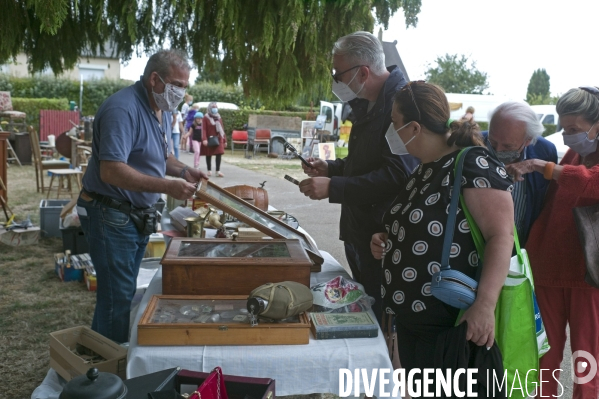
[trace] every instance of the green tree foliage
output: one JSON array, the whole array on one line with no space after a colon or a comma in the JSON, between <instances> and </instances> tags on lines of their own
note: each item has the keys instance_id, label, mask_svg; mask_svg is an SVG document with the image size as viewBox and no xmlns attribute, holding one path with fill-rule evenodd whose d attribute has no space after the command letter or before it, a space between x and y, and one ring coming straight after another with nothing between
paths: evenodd
<instances>
[{"instance_id":1,"label":"green tree foliage","mask_svg":"<svg viewBox=\"0 0 599 399\"><path fill-rule=\"evenodd\" d=\"M386 27L392 14L403 7L407 26L416 26L422 0L289 0L283 1L261 0L244 1L236 0L0 0L0 64L22 52L27 54L32 72L40 71L49 66L56 73L72 68L82 53L97 53L105 43L112 43L121 57L128 60L135 48L143 47L149 52L168 43L173 47L187 50L200 70L217 58L222 60L221 76L226 84L241 83L246 97L257 98L268 103L292 103L297 94L317 85L330 85L331 49L336 38L357 30L372 30L375 20Z\"/></svg>"},{"instance_id":2,"label":"green tree foliage","mask_svg":"<svg viewBox=\"0 0 599 399\"><path fill-rule=\"evenodd\" d=\"M214 59L210 64L206 64L199 72L194 84L198 84L203 82L214 83L220 83L222 80L221 74L220 72L222 68L222 62L218 59Z\"/></svg>"},{"instance_id":3,"label":"green tree foliage","mask_svg":"<svg viewBox=\"0 0 599 399\"><path fill-rule=\"evenodd\" d=\"M552 104L550 94L550 78L545 69L536 69L533 73L529 82L527 90L527 96L526 100L529 104L533 105L548 104Z\"/></svg>"},{"instance_id":4,"label":"green tree foliage","mask_svg":"<svg viewBox=\"0 0 599 399\"><path fill-rule=\"evenodd\" d=\"M429 83L439 84L447 93L482 94L489 86L487 79L487 74L478 70L475 61L469 62L468 58L464 55L456 55L445 54L444 56L440 56L435 60L436 66L434 67L430 66L425 73L426 79Z\"/></svg>"}]
</instances>

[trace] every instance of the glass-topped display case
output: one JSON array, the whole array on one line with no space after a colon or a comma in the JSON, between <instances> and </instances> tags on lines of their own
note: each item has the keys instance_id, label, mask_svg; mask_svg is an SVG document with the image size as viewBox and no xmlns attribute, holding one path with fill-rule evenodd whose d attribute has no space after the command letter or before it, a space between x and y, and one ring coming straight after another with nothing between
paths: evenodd
<instances>
[{"instance_id":1,"label":"glass-topped display case","mask_svg":"<svg viewBox=\"0 0 599 399\"><path fill-rule=\"evenodd\" d=\"M172 238L162 260L162 293L168 295L246 295L261 285L269 282L294 281L309 286L312 263L298 240L246 238L234 240L228 239Z\"/></svg>"}]
</instances>

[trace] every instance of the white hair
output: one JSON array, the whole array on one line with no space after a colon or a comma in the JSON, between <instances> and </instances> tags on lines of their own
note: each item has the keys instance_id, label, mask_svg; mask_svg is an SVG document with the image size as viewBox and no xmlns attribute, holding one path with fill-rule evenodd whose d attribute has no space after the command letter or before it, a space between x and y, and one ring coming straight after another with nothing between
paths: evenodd
<instances>
[{"instance_id":1,"label":"white hair","mask_svg":"<svg viewBox=\"0 0 599 399\"><path fill-rule=\"evenodd\" d=\"M333 55L343 56L352 60L359 64L367 65L375 74L381 74L386 70L385 65L385 57L382 44L376 36L368 32L362 31L358 31L340 38L335 42L333 50Z\"/></svg>"},{"instance_id":2,"label":"white hair","mask_svg":"<svg viewBox=\"0 0 599 399\"><path fill-rule=\"evenodd\" d=\"M532 144L536 143L538 137L541 137L545 129L541 122L539 121L536 113L529 105L523 102L509 101L501 104L492 111L489 126L490 131L494 119L500 117L509 118L516 121L524 122L526 127L526 138L531 140Z\"/></svg>"}]
</instances>

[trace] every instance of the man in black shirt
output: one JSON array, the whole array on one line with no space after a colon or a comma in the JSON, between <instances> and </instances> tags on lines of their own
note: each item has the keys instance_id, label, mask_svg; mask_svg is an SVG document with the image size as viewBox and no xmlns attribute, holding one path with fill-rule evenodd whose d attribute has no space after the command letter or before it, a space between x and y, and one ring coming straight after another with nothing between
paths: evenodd
<instances>
[{"instance_id":1,"label":"man in black shirt","mask_svg":"<svg viewBox=\"0 0 599 399\"><path fill-rule=\"evenodd\" d=\"M419 162L410 155L398 156L391 153L385 134L391 122L391 111L393 103L393 95L407 83L403 74L397 66L385 67L382 43L373 35L367 32L356 32L341 38L335 43L333 51L333 91L341 100L350 104L356 121L352 126L347 158L331 161L309 158L313 168L302 166L310 178L301 182L300 191L312 199L318 200L328 198L330 203L338 203L342 205L340 225L340 239L344 241L347 259L354 279L362 284L368 294L377 300L373 309L380 321L382 308L380 299L382 271L381 262L372 256L369 245L372 234L384 230L381 219L389 204L406 182L406 178Z\"/></svg>"}]
</instances>

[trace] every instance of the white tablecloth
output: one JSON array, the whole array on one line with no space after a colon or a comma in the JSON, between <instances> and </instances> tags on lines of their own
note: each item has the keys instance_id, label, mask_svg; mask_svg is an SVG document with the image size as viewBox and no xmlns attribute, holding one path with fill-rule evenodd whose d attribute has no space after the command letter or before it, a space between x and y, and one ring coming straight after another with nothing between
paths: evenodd
<instances>
[{"instance_id":1,"label":"white tablecloth","mask_svg":"<svg viewBox=\"0 0 599 399\"><path fill-rule=\"evenodd\" d=\"M177 366L194 371L210 372L215 366L221 366L225 374L253 377L271 378L276 380L276 394L281 396L317 393L332 393L339 394L339 369L366 369L369 376L375 368L392 369L385 342L380 331L377 338L314 340L311 335L309 345L247 346L140 346L137 342L137 325L152 295L162 293L162 270L160 269L151 282L140 304L131 333L126 377L131 378ZM327 252L321 251L325 260L320 273L311 273L311 285L329 280L339 275L349 277L341 265ZM374 392L378 396L378 382Z\"/></svg>"}]
</instances>

